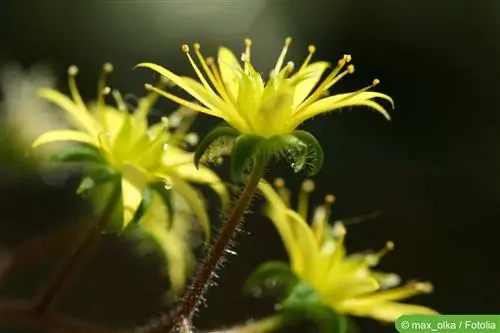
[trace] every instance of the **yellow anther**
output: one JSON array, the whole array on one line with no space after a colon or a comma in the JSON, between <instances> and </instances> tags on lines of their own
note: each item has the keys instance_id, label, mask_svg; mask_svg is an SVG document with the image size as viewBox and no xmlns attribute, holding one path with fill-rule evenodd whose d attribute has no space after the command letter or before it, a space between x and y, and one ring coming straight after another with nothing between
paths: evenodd
<instances>
[{"instance_id":1,"label":"yellow anther","mask_svg":"<svg viewBox=\"0 0 500 333\"><path fill-rule=\"evenodd\" d=\"M196 50L194 51L199 51L201 47L202 46L198 43L194 43L193 46L193 48Z\"/></svg>"},{"instance_id":2,"label":"yellow anther","mask_svg":"<svg viewBox=\"0 0 500 333\"><path fill-rule=\"evenodd\" d=\"M305 180L302 184L302 191L307 192L305 193L310 193L314 191L315 187L315 185L314 181L307 179L309 180Z\"/></svg>"},{"instance_id":3,"label":"yellow anther","mask_svg":"<svg viewBox=\"0 0 500 333\"><path fill-rule=\"evenodd\" d=\"M378 85L380 82L380 80L378 79L374 79L372 83L373 86Z\"/></svg>"},{"instance_id":4,"label":"yellow anther","mask_svg":"<svg viewBox=\"0 0 500 333\"><path fill-rule=\"evenodd\" d=\"M354 64L353 66L352 64L347 66L347 71L349 74L353 74L355 70Z\"/></svg>"},{"instance_id":5,"label":"yellow anther","mask_svg":"<svg viewBox=\"0 0 500 333\"><path fill-rule=\"evenodd\" d=\"M189 46L187 44L183 44L181 47L182 52L187 53L190 51Z\"/></svg>"},{"instance_id":6,"label":"yellow anther","mask_svg":"<svg viewBox=\"0 0 500 333\"><path fill-rule=\"evenodd\" d=\"M68 75L72 76L76 76L77 75L79 70L77 66L73 65L71 65L68 69Z\"/></svg>"},{"instance_id":7,"label":"yellow anther","mask_svg":"<svg viewBox=\"0 0 500 333\"><path fill-rule=\"evenodd\" d=\"M285 45L288 46L291 44L292 40L292 39L291 37L287 37L285 40Z\"/></svg>"},{"instance_id":8,"label":"yellow anther","mask_svg":"<svg viewBox=\"0 0 500 333\"><path fill-rule=\"evenodd\" d=\"M111 88L108 86L107 86L102 90L102 94L104 95L108 95L111 91Z\"/></svg>"},{"instance_id":9,"label":"yellow anther","mask_svg":"<svg viewBox=\"0 0 500 333\"><path fill-rule=\"evenodd\" d=\"M103 71L107 73L111 73L113 70L113 65L111 63L107 62L105 63L104 63L103 67Z\"/></svg>"},{"instance_id":10,"label":"yellow anther","mask_svg":"<svg viewBox=\"0 0 500 333\"><path fill-rule=\"evenodd\" d=\"M208 57L207 59L206 57L206 61L205 59L207 65L212 66L210 65L214 64L214 58L212 57Z\"/></svg>"},{"instance_id":11,"label":"yellow anther","mask_svg":"<svg viewBox=\"0 0 500 333\"><path fill-rule=\"evenodd\" d=\"M274 186L277 188L283 188L285 186L285 182L283 178L276 178L274 181Z\"/></svg>"},{"instance_id":12,"label":"yellow anther","mask_svg":"<svg viewBox=\"0 0 500 333\"><path fill-rule=\"evenodd\" d=\"M248 38L245 38L244 41L245 46L251 46L252 44L252 40Z\"/></svg>"},{"instance_id":13,"label":"yellow anther","mask_svg":"<svg viewBox=\"0 0 500 333\"><path fill-rule=\"evenodd\" d=\"M308 52L312 54L313 53L316 51L316 47L313 45L309 45L308 48Z\"/></svg>"},{"instance_id":14,"label":"yellow anther","mask_svg":"<svg viewBox=\"0 0 500 333\"><path fill-rule=\"evenodd\" d=\"M332 204L335 202L336 198L334 195L330 194L329 194L325 196L325 204L331 205Z\"/></svg>"}]
</instances>

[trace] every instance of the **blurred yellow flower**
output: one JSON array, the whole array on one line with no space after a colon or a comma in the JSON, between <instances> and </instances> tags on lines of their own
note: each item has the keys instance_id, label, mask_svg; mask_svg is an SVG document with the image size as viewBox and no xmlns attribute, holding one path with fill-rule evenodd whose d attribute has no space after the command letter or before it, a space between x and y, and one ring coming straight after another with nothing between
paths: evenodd
<instances>
[{"instance_id":1,"label":"blurred yellow flower","mask_svg":"<svg viewBox=\"0 0 500 333\"><path fill-rule=\"evenodd\" d=\"M279 178L276 183L277 191L269 184L261 182L259 186L267 201L266 212L276 227L280 235L288 253L292 270L301 280L310 284L322 298L323 302L338 313L370 317L382 321L393 322L401 315L414 314L434 314L438 312L426 307L400 303L398 301L418 294L432 292L431 283L413 282L400 287L392 288L399 283L399 277L394 274L389 274L372 271L372 267L376 266L381 258L395 245L391 242L387 243L386 248L376 253L363 253L347 255L343 244L346 231L342 223L338 221L332 228L328 223L330 216L330 206L334 200L332 194L326 197L325 203L314 211L311 227L306 222L308 214L308 195L314 188L314 183L308 180L303 183L297 211L290 209L290 193L284 186L284 182Z\"/></svg>"},{"instance_id":2,"label":"blurred yellow flower","mask_svg":"<svg viewBox=\"0 0 500 333\"><path fill-rule=\"evenodd\" d=\"M57 130L45 132L32 144L34 148L44 144L60 141L74 141L97 147L106 162L121 174L122 198L124 210L123 221L125 227L131 222L143 198L144 191L148 183L162 181L175 193L183 197L194 212L208 236L210 230L209 221L204 204L199 194L189 182L207 184L218 193L224 205L228 202L227 190L217 175L208 168L195 169L193 162L193 154L181 149L178 143L189 138L184 127L179 126L177 131L169 132L169 118L164 117L160 123L148 126L147 115L159 95L152 93L140 101L139 105L133 113L129 111L119 92L112 91L118 107L109 106L105 102L105 96L111 91L105 84L105 75L113 70L111 64L105 64L99 81L97 102L87 106L82 99L76 84L77 67L73 66L69 68L69 86L71 98L53 89L41 89L38 95L56 104L64 110L75 130Z\"/></svg>"},{"instance_id":3,"label":"blurred yellow flower","mask_svg":"<svg viewBox=\"0 0 500 333\"><path fill-rule=\"evenodd\" d=\"M251 64L251 40L245 39L246 49L241 58L243 66L239 63L238 59L228 48L220 47L218 54L218 67L212 58L205 59L201 53L199 44L194 44L194 51L201 65L201 69L196 64L187 45L183 45L182 50L186 53L191 64L198 77L199 82L188 77L181 77L158 65L151 63L142 63L136 66L150 68L173 82L203 105L199 105L147 84L145 88L155 91L173 101L196 111L221 118L243 134L255 134L266 137L291 133L305 120L326 112L350 106L365 106L375 109L388 119L389 115L385 109L372 99L379 98L389 101L394 107L392 98L382 93L366 91L379 83L376 79L371 85L354 92L328 96L328 90L345 76L354 72L354 65L348 64L352 58L347 54L338 62L336 67L322 80L322 76L331 65L326 62L310 62L315 51L315 46L309 46L309 54L298 70L294 72L295 65L291 62L284 62L292 38L287 38L282 51L266 82Z\"/></svg>"}]
</instances>

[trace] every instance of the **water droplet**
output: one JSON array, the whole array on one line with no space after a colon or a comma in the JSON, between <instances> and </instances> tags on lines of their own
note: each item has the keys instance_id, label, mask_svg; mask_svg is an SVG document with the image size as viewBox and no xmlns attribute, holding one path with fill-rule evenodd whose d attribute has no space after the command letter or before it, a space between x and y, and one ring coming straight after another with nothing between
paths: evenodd
<instances>
[{"instance_id":1,"label":"water droplet","mask_svg":"<svg viewBox=\"0 0 500 333\"><path fill-rule=\"evenodd\" d=\"M276 287L277 283L276 279L272 278L268 278L270 279L266 279L265 284L266 287L268 288L272 288Z\"/></svg>"},{"instance_id":2,"label":"water droplet","mask_svg":"<svg viewBox=\"0 0 500 333\"><path fill-rule=\"evenodd\" d=\"M225 252L228 254L232 255L236 255L237 253L236 251L228 249L225 249Z\"/></svg>"},{"instance_id":3,"label":"water droplet","mask_svg":"<svg viewBox=\"0 0 500 333\"><path fill-rule=\"evenodd\" d=\"M164 152L165 151L169 148L169 144L167 143L165 143L163 147Z\"/></svg>"}]
</instances>

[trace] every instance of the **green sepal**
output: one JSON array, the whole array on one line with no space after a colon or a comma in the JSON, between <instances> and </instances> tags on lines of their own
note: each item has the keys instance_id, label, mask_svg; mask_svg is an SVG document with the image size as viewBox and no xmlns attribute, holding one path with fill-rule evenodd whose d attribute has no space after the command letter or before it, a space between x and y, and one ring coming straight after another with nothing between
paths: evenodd
<instances>
[{"instance_id":1,"label":"green sepal","mask_svg":"<svg viewBox=\"0 0 500 333\"><path fill-rule=\"evenodd\" d=\"M337 313L329 306L323 303L321 297L311 285L306 282L302 281L297 283L289 295L280 305L280 311L291 320L304 319L311 321L316 325L320 333L329 333L333 332L344 333L348 333L348 323L346 317Z\"/></svg>"},{"instance_id":2,"label":"green sepal","mask_svg":"<svg viewBox=\"0 0 500 333\"><path fill-rule=\"evenodd\" d=\"M104 161L103 157L98 149L92 146L88 145L77 145L79 146L70 147L63 150L53 155L49 159L49 161L54 162L92 162L103 163Z\"/></svg>"},{"instance_id":3,"label":"green sepal","mask_svg":"<svg viewBox=\"0 0 500 333\"><path fill-rule=\"evenodd\" d=\"M156 193L160 196L167 210L167 215L169 219L169 227L173 220L175 212L174 207L172 193L173 193L171 189L167 188L163 182L156 182L149 185L149 187Z\"/></svg>"},{"instance_id":4,"label":"green sepal","mask_svg":"<svg viewBox=\"0 0 500 333\"><path fill-rule=\"evenodd\" d=\"M147 187L143 191L142 195L142 199L131 221L130 220L130 224L137 224L139 223L141 219L149 208L152 202L152 192L151 188Z\"/></svg>"},{"instance_id":5,"label":"green sepal","mask_svg":"<svg viewBox=\"0 0 500 333\"><path fill-rule=\"evenodd\" d=\"M237 137L240 133L235 129L231 127L226 123L224 123L217 126L206 135L197 146L197 147L194 153L194 163L197 169L199 165L201 159L205 153L215 141L223 137L233 137L231 138Z\"/></svg>"},{"instance_id":6,"label":"green sepal","mask_svg":"<svg viewBox=\"0 0 500 333\"><path fill-rule=\"evenodd\" d=\"M83 194L89 190L108 182L114 180L119 179L120 175L113 167L107 164L98 164L85 168L84 172L88 175L84 177L77 190L77 194Z\"/></svg>"},{"instance_id":7,"label":"green sepal","mask_svg":"<svg viewBox=\"0 0 500 333\"><path fill-rule=\"evenodd\" d=\"M268 140L266 138L256 135L241 135L236 138L233 148L231 152L230 163L230 175L232 180L236 182L241 181L243 174L253 160L261 154L261 150Z\"/></svg>"},{"instance_id":8,"label":"green sepal","mask_svg":"<svg viewBox=\"0 0 500 333\"><path fill-rule=\"evenodd\" d=\"M270 289L277 289L286 295L290 293L299 281L298 277L292 272L288 263L279 261L269 261L262 264L249 276L244 285L243 289L245 293L252 294L253 291L257 290L266 289L267 292Z\"/></svg>"},{"instance_id":9,"label":"green sepal","mask_svg":"<svg viewBox=\"0 0 500 333\"><path fill-rule=\"evenodd\" d=\"M324 157L324 153L322 148L320 144L316 138L310 133L306 131L300 130L296 130L291 134L305 144L315 155L314 163L312 168L310 171L310 176L316 175L321 169L323 165Z\"/></svg>"}]
</instances>

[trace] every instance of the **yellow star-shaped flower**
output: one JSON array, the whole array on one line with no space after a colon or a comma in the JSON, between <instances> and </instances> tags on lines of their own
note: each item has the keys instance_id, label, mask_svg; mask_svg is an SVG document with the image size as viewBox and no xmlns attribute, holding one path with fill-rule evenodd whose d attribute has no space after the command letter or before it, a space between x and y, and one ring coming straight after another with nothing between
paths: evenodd
<instances>
[{"instance_id":1,"label":"yellow star-shaped flower","mask_svg":"<svg viewBox=\"0 0 500 333\"><path fill-rule=\"evenodd\" d=\"M398 301L418 294L431 292L433 286L429 283L413 282L401 287L392 288L399 283L399 277L394 274L376 272L372 269L387 251L392 250L394 243L388 242L386 248L377 253L364 253L347 255L343 244L346 231L341 222L332 227L327 223L331 213L329 207L334 200L333 196L327 196L326 203L315 210L311 226L306 221L308 214L308 193L313 190L314 184L310 181L305 181L299 198L299 211L290 210L289 199L290 195L282 180L277 180L277 192L269 184L261 182L259 187L268 202L265 210L277 229L288 253L292 270L301 280L310 284L322 298L323 303L339 313L370 317L383 321L392 322L402 315L411 314L434 314L438 312L426 307L400 303Z\"/></svg>"},{"instance_id":2,"label":"yellow star-shaped flower","mask_svg":"<svg viewBox=\"0 0 500 333\"><path fill-rule=\"evenodd\" d=\"M229 49L223 47L219 48L217 66L212 58L205 59L201 53L199 44L194 44L194 51L201 65L201 69L195 62L187 45L182 47L198 77L199 81L177 75L167 69L152 63L142 63L136 66L150 68L170 80L202 104L200 105L186 100L150 85L146 85L147 89L155 91L173 101L197 111L220 118L243 134L255 134L266 138L277 135L290 134L304 121L317 115L349 106L366 106L376 110L389 120L390 117L385 108L372 99L377 98L385 99L393 105L393 100L388 95L368 90L380 82L375 79L371 85L354 92L328 96L329 89L345 76L354 72L354 66L350 63L351 57L346 54L323 80L322 77L331 66L326 62L310 62L315 51L315 46L309 46L309 55L295 73L292 61L285 64L285 58L292 38L287 38L283 49L266 83L261 74L254 69L251 63L251 40L245 39L246 49L241 58L243 66Z\"/></svg>"},{"instance_id":3,"label":"yellow star-shaped flower","mask_svg":"<svg viewBox=\"0 0 500 333\"><path fill-rule=\"evenodd\" d=\"M123 215L124 227L130 223L142 200L144 190L149 183L162 181L176 193L183 196L196 214L208 235L210 229L208 217L203 203L197 191L192 187L191 182L209 185L219 194L224 204L227 204L228 196L227 190L217 175L208 168L196 169L193 164L193 155L179 147L179 143L186 139L185 128L179 127L179 131L169 132L169 119L165 118L158 124L148 126L147 115L158 95L153 93L141 100L135 111L131 114L118 91L112 92L118 107L108 106L104 100L106 94L110 92L105 85L105 75L112 70L111 64L105 64L98 86L98 98L96 103L86 106L77 88L75 77L78 70L74 65L69 70L69 86L71 97L66 96L58 91L51 89L44 89L39 92L40 96L60 106L66 113L75 130L57 130L44 133L33 142L33 147L57 141L73 141L90 145L98 149L106 162L121 174L122 197L124 209Z\"/></svg>"}]
</instances>

